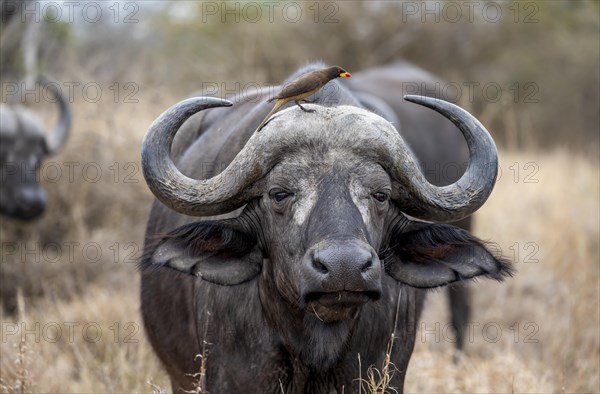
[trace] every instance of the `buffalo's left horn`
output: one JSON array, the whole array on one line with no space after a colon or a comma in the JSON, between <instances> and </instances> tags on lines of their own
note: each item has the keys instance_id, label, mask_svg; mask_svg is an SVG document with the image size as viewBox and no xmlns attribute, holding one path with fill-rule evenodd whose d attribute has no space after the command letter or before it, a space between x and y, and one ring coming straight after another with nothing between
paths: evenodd
<instances>
[{"instance_id":1,"label":"buffalo's left horn","mask_svg":"<svg viewBox=\"0 0 600 394\"><path fill-rule=\"evenodd\" d=\"M404 211L418 218L440 222L449 222L458 220L471 214L479 208L488 198L495 184L498 167L497 149L492 138L488 132L477 119L465 110L454 104L438 99L422 96L406 95L405 100L431 108L441 114L459 128L467 142L469 153L469 161L466 171L459 180L452 184L441 187L435 186L426 181L421 172L415 170L412 174L408 174L407 168L415 168L404 163L393 163L396 167L395 175L401 180L400 194L394 198Z\"/></svg>"},{"instance_id":2,"label":"buffalo's left horn","mask_svg":"<svg viewBox=\"0 0 600 394\"><path fill-rule=\"evenodd\" d=\"M66 99L59 89L58 84L44 75L39 75L37 81L40 85L52 91L53 94L58 101L60 112L59 119L55 127L47 134L45 140L47 154L55 154L64 146L68 138L71 124L71 112Z\"/></svg>"}]
</instances>

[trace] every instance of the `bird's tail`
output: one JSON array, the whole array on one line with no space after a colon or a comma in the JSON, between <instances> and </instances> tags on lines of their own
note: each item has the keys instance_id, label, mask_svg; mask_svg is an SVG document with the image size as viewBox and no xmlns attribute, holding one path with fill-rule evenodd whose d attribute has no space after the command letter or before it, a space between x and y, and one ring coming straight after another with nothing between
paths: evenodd
<instances>
[{"instance_id":1,"label":"bird's tail","mask_svg":"<svg viewBox=\"0 0 600 394\"><path fill-rule=\"evenodd\" d=\"M256 130L256 132L259 132L268 122L269 118L283 106L286 102L285 100L280 100L276 102L276 103L272 110L271 110L261 123Z\"/></svg>"}]
</instances>

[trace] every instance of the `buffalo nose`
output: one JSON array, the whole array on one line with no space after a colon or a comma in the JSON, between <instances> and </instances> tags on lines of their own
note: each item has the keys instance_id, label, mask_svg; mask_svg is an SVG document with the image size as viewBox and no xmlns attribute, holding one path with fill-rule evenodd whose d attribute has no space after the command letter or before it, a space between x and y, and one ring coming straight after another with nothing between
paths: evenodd
<instances>
[{"instance_id":1,"label":"buffalo nose","mask_svg":"<svg viewBox=\"0 0 600 394\"><path fill-rule=\"evenodd\" d=\"M376 253L368 244L357 241L349 242L321 242L310 249L303 262L303 267L306 292L326 293L343 291L354 292L365 292L374 298L378 297L381 290L381 265Z\"/></svg>"},{"instance_id":2,"label":"buffalo nose","mask_svg":"<svg viewBox=\"0 0 600 394\"><path fill-rule=\"evenodd\" d=\"M363 273L373 267L373 257L370 251L355 245L350 245L345 247L335 246L331 246L323 248L318 248L314 252L312 260L313 268L318 272L323 274L338 275L346 271L358 270Z\"/></svg>"},{"instance_id":3,"label":"buffalo nose","mask_svg":"<svg viewBox=\"0 0 600 394\"><path fill-rule=\"evenodd\" d=\"M33 219L41 215L44 211L47 199L46 192L40 188L29 188L21 188L16 194L17 212L17 216L25 220Z\"/></svg>"}]
</instances>

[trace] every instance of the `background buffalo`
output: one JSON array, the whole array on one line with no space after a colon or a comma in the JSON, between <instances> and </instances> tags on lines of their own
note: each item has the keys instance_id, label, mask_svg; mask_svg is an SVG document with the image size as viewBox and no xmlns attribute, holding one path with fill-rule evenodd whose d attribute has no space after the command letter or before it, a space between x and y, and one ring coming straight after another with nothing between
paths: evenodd
<instances>
[{"instance_id":1,"label":"background buffalo","mask_svg":"<svg viewBox=\"0 0 600 394\"><path fill-rule=\"evenodd\" d=\"M466 344L467 356L452 364L453 338L442 293L429 296L404 388L409 392L597 391L599 380L598 260L600 177L598 171L599 4L593 1L468 2L324 2L320 3L192 2L89 2L72 5L72 20L66 5L58 19L54 2L40 2L36 12L46 17L39 62L60 82L72 103L73 123L69 147L40 168L41 180L54 204L35 225L3 220L0 224L2 293L22 288L24 312L18 316L2 315L1 368L2 385L11 391L25 386L38 391L144 391L168 387L168 380L145 339L139 315L137 274L135 267L152 198L140 173L139 151L146 128L164 109L195 91L205 90L225 99L251 90L255 85L276 84L300 66L314 60L341 65L352 73L403 58L448 81L438 89L472 111L493 134L500 149L500 179L489 201L474 217L474 234L492 241L517 263L518 276L501 286L492 285L474 292L473 318ZM6 83L18 81L21 59L18 47L11 56L1 56L2 101L6 103ZM54 124L55 104L49 107L47 125ZM2 25L2 51L8 37Z\"/></svg>"}]
</instances>

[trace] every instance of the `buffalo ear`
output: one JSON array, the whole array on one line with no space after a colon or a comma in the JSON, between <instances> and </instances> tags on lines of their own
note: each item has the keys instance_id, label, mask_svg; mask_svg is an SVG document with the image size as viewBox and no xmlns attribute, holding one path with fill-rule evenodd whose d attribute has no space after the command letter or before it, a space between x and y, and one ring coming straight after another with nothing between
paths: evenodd
<instances>
[{"instance_id":1,"label":"buffalo ear","mask_svg":"<svg viewBox=\"0 0 600 394\"><path fill-rule=\"evenodd\" d=\"M432 288L481 276L492 278L501 281L507 276L512 276L513 271L511 263L507 260L490 251L482 241L472 235L467 231L451 225L417 222L411 221L406 227L399 231L395 230L390 239L389 246L384 256L386 272L396 280L414 287L423 288Z\"/></svg>"},{"instance_id":2,"label":"buffalo ear","mask_svg":"<svg viewBox=\"0 0 600 394\"><path fill-rule=\"evenodd\" d=\"M258 246L256 238L253 234L244 230L233 218L229 220L196 222L177 228L162 239L157 246L150 250L142 265L146 267L167 267L185 273L197 276L209 282L222 285L236 285L247 281L260 274L262 267L262 253Z\"/></svg>"}]
</instances>

